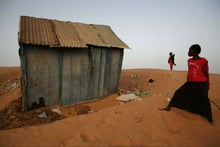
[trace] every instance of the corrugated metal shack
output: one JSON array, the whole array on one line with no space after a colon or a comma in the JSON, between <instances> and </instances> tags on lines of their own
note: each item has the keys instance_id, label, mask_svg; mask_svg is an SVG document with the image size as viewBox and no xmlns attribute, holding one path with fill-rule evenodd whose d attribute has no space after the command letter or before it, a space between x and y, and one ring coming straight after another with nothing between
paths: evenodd
<instances>
[{"instance_id":1,"label":"corrugated metal shack","mask_svg":"<svg viewBox=\"0 0 220 147\"><path fill-rule=\"evenodd\" d=\"M38 103L39 98L43 98L46 106L50 106L58 104L63 105L69 105L100 98L115 93L118 87L124 51L124 48L129 48L125 43L118 38L109 26L68 22L25 16L21 16L20 21L18 41L20 46L19 51L22 74L22 102L23 110L28 110L32 107L33 103Z\"/></svg>"}]
</instances>

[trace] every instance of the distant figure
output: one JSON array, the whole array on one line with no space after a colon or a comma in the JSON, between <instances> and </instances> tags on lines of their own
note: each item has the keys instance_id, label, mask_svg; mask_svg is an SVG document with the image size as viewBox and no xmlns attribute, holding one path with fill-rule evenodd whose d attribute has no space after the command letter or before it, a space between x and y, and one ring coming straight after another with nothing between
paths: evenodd
<instances>
[{"instance_id":1,"label":"distant figure","mask_svg":"<svg viewBox=\"0 0 220 147\"><path fill-rule=\"evenodd\" d=\"M174 55L171 51L169 54L168 62L170 67L171 72L173 69L173 65L175 65L176 67L175 60L175 53Z\"/></svg>"},{"instance_id":2,"label":"distant figure","mask_svg":"<svg viewBox=\"0 0 220 147\"><path fill-rule=\"evenodd\" d=\"M189 49L188 56L193 58L188 58L188 70L187 81L175 92L173 97L167 107L160 109L161 110L171 111L171 107L175 107L189 111L200 115L206 118L212 124L213 121L212 116L211 107L208 96L209 84L208 62L206 58L198 56L200 55L201 49L200 45L196 44L193 44Z\"/></svg>"}]
</instances>

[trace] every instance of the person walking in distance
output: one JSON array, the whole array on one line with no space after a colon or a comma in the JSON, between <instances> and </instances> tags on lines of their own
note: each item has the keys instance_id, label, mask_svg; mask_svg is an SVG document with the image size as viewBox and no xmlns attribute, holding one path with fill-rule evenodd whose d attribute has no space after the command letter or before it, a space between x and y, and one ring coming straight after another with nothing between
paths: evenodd
<instances>
[{"instance_id":1,"label":"person walking in distance","mask_svg":"<svg viewBox=\"0 0 220 147\"><path fill-rule=\"evenodd\" d=\"M174 55L171 51L169 54L168 62L171 72L173 69L173 65L175 65L176 67L175 60L175 53Z\"/></svg>"}]
</instances>

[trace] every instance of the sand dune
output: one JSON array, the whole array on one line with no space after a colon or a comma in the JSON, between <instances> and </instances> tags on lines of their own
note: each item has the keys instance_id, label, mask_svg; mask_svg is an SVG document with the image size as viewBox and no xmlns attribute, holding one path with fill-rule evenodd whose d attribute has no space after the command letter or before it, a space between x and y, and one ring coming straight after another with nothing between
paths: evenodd
<instances>
[{"instance_id":1,"label":"sand dune","mask_svg":"<svg viewBox=\"0 0 220 147\"><path fill-rule=\"evenodd\" d=\"M82 104L74 107L67 107L53 106L62 111L62 116L50 121L40 121L33 118L35 114L40 111L47 111L48 108L41 108L32 112L22 114L27 117L22 121L27 123L25 124L17 120L18 124L20 123L21 127L10 124L10 120L0 131L0 146L6 147L21 146L51 146L55 147L80 146L103 146L101 147L110 146L179 146L205 146L209 146L216 147L220 146L220 111L215 105L211 104L212 108L214 122L211 126L208 121L201 116L178 109L174 108L169 112L163 111L157 109L168 105L168 98L171 98L175 90L185 82L186 76L186 71L173 71L154 69L130 69L122 71L120 83L121 94L128 93L135 93L137 90L142 91L141 95L141 100L132 100L125 103L114 99L119 96L117 93L96 102ZM21 97L20 88L19 86L14 89L9 91L4 91L10 79L20 79L19 68L0 68L0 109L4 110L6 106L9 106L9 101L17 100ZM209 96L215 103L220 105L220 74L210 74L210 87ZM92 110L87 114L77 115L77 108L87 106ZM7 117L1 117L2 122L8 120L2 120ZM23 113L21 111L19 115Z\"/></svg>"}]
</instances>

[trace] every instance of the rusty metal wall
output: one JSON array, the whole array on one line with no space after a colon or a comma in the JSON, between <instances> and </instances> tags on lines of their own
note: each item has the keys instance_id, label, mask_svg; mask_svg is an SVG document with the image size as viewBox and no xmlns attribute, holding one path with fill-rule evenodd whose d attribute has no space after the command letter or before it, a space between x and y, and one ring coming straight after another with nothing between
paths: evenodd
<instances>
[{"instance_id":1,"label":"rusty metal wall","mask_svg":"<svg viewBox=\"0 0 220 147\"><path fill-rule=\"evenodd\" d=\"M33 102L38 102L39 98L42 97L45 99L45 104L48 106L59 104L64 105L69 105L85 101L87 101L103 97L114 93L117 91L121 70L123 55L123 49L111 48L105 48L90 46L89 48L71 49L66 50L65 48L60 49L56 48L52 48L39 46L25 46L23 49L24 52L23 55L26 58L21 58L25 64L22 64L23 68L22 78L26 78L25 79L22 85L23 90L24 106L27 110L30 108Z\"/></svg>"},{"instance_id":2,"label":"rusty metal wall","mask_svg":"<svg viewBox=\"0 0 220 147\"><path fill-rule=\"evenodd\" d=\"M39 97L43 97L46 105L54 105L59 103L59 68L58 69L59 64L59 60L58 49L51 49L46 47L32 46L26 46L25 50L24 48L26 62L25 65L25 71L24 71L26 75L25 80L26 78L26 83L24 84L26 92L26 98L25 102L27 106L27 108L30 108L33 102L35 102L39 103Z\"/></svg>"},{"instance_id":3,"label":"rusty metal wall","mask_svg":"<svg viewBox=\"0 0 220 147\"><path fill-rule=\"evenodd\" d=\"M89 60L88 49L73 49L71 50L63 50L62 57L62 67L61 76L62 80L61 87L61 99L62 105L68 105L82 101L87 99L88 95L89 88L89 76L90 72L89 68Z\"/></svg>"},{"instance_id":4,"label":"rusty metal wall","mask_svg":"<svg viewBox=\"0 0 220 147\"><path fill-rule=\"evenodd\" d=\"M118 87L121 70L123 57L123 50L121 50L114 48L109 48L101 49L103 48L92 47L91 50L91 59L90 63L92 64L91 69L92 69L91 78L91 83L90 87L91 91L90 96L91 98L107 96L107 95L112 94L116 92Z\"/></svg>"}]
</instances>

